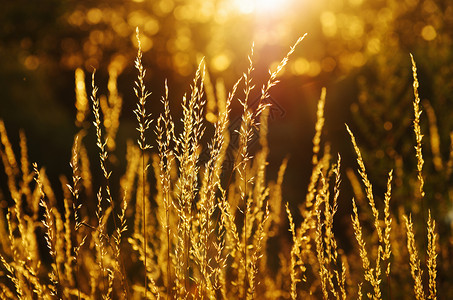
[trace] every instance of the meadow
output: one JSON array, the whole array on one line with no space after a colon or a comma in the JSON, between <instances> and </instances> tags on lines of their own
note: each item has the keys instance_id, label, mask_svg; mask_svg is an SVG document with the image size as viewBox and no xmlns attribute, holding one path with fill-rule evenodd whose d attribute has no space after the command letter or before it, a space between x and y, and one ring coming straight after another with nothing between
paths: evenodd
<instances>
[{"instance_id":1,"label":"meadow","mask_svg":"<svg viewBox=\"0 0 453 300\"><path fill-rule=\"evenodd\" d=\"M449 211L431 211L431 194L425 194L425 147L439 144L433 134L438 128L431 122L429 140L420 119L426 117L422 110L415 58L408 54L412 67L412 153L417 168L405 177L413 177L406 188L411 191L411 198L402 203L394 201L394 177L402 168L387 169L385 193L377 195L366 169L374 169L362 155L360 142L348 125L343 126L350 138L350 153L333 153L323 135L328 90L320 89L311 157L306 158L312 165L310 182L299 203L290 205L282 196L288 159L283 159L277 174L267 174L269 147L267 136L270 93L297 46L303 48L304 36L298 39L274 70L269 71L268 80L256 87L254 81L253 46L248 57L249 66L232 87L212 86L204 61L200 61L189 90L181 101L182 119L175 119L170 110L170 88L165 81L165 93L161 96L162 112L158 116L148 109L150 92L146 87L146 68L143 64L140 35L137 29L138 52L134 63L137 74L134 90L136 97L136 136L128 142L126 157L119 158L113 155L123 102L117 90L115 73L111 73L108 84L109 96L98 95L95 70L91 75L91 86L85 86L85 71L76 69L76 123L80 129L74 138L70 163L72 178L60 176L61 187L51 186L45 167L28 159L26 132L20 132L20 145L12 145L7 134L8 124L0 123L2 165L8 189L2 192L3 207L0 216L0 298L5 299L197 299L429 299L446 298L453 293L448 276L451 257L450 225L443 219ZM341 249L334 226L342 189L352 189L354 193L347 234L354 249ZM231 105L236 102L240 104L242 112L237 132L229 132ZM439 152L436 160L441 173L450 178L453 162L453 150L445 161ZM342 155L355 155L357 169L343 178ZM89 131L95 135L98 152L96 161L88 158ZM123 173L113 168L112 158L124 160L127 167ZM260 95L257 107L250 105L252 91L258 89ZM253 140L259 141L253 152L249 144ZM58 198L57 188L61 188L65 196ZM156 140L149 137L152 131Z\"/></svg>"}]
</instances>

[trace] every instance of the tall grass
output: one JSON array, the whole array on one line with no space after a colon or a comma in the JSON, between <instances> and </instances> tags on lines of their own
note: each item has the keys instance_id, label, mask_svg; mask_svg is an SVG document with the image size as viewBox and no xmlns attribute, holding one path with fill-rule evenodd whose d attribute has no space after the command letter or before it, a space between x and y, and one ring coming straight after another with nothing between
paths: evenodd
<instances>
[{"instance_id":1,"label":"tall grass","mask_svg":"<svg viewBox=\"0 0 453 300\"><path fill-rule=\"evenodd\" d=\"M326 90L321 91L313 140L312 173L307 191L296 212L294 204L287 203L281 196L288 159L284 159L274 181L267 181L266 171L269 148L267 138L268 98L272 87L278 83L278 76L303 38L298 39L262 87L257 109L251 110L250 95L255 85L253 81L253 47L249 59L249 67L232 87L228 95L214 94L203 60L199 65L188 94L182 98L182 130L178 133L170 111L169 89L165 81L165 94L161 99L164 109L153 124L146 107L150 94L145 87L146 71L143 65L139 34L137 30L138 50L135 64L138 74L134 90L138 100L136 110L138 137L127 145L126 168L118 183L113 182L110 155L115 149L115 139L122 101L116 90L116 73L112 74L115 80L109 81L110 99L100 101L93 72L91 93L86 92L83 70L76 70L77 117L76 123L81 129L74 139L71 162L72 182L61 176L64 199L57 199L43 169L29 162L25 136L21 131L19 161L13 150L4 125L0 121L1 155L8 188L4 196L8 204L0 215L0 258L1 262L0 295L2 299L240 299L363 298L382 299L398 298L437 299L437 257L440 253L436 223L431 212L426 211L426 244L420 232L415 232L411 213L392 201L393 170L389 170L386 193L380 197L376 196L358 143L351 129L346 125L357 160L359 180L352 181L357 197L352 199L351 228L354 250L343 250L336 236L335 222L341 190L348 188L342 182L341 155L333 162L329 146L322 139ZM415 155L417 159L418 201L424 200L421 115L416 64L411 56L413 66ZM91 94L91 100L102 179L96 194L91 191L95 185L85 145L89 115L87 94ZM238 145L231 145L229 129L231 104L237 100L242 107ZM202 144L205 132L205 90L211 102L209 110L214 132L207 145ZM232 169L225 168L227 152L237 148ZM152 144L147 137L149 129L155 131L157 152L151 153ZM259 149L252 154L249 143L259 131ZM269 244L281 242L280 252L271 251ZM121 198L115 198L111 188L119 185ZM207 160L199 155L204 150L209 152ZM277 268L270 262L278 260Z\"/></svg>"}]
</instances>

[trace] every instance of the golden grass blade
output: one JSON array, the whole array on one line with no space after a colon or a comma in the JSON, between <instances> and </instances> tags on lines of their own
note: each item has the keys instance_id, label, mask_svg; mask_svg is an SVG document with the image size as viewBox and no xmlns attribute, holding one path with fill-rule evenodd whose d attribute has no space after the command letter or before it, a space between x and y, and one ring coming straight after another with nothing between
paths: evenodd
<instances>
[{"instance_id":1,"label":"golden grass blade","mask_svg":"<svg viewBox=\"0 0 453 300\"><path fill-rule=\"evenodd\" d=\"M436 232L436 225L435 221L431 218L431 210L428 214L427 229L428 233L427 260L427 264L429 279L428 283L429 291L428 299L437 299L437 258L438 254L437 243L438 236Z\"/></svg>"},{"instance_id":2,"label":"golden grass blade","mask_svg":"<svg viewBox=\"0 0 453 300\"><path fill-rule=\"evenodd\" d=\"M144 253L144 267L145 271L144 282L144 297L147 298L148 283L147 282L148 277L147 256L147 248L148 244L146 231L147 227L146 217L147 215L145 199L146 189L145 180L147 165L145 167L145 150L151 148L151 145L147 144L145 134L151 123L150 114L147 113L145 109L147 98L152 94L146 90L144 80L146 73L142 63L142 52L138 26L136 29L136 37L138 44L137 56L135 62L135 67L138 71L137 81L135 83L134 91L138 100L137 107L134 111L138 122L138 126L137 129L140 135L138 143L141 150L142 162L142 201L143 235L144 243L143 241Z\"/></svg>"},{"instance_id":3,"label":"golden grass blade","mask_svg":"<svg viewBox=\"0 0 453 300\"><path fill-rule=\"evenodd\" d=\"M414 99L413 103L414 113L414 119L413 123L416 140L416 146L415 146L417 162L418 179L419 183L419 196L422 200L425 194L424 189L424 181L423 177L422 172L424 161L422 153L422 140L423 136L421 132L420 121L420 117L422 112L420 109L420 101L419 94L418 90L419 84L417 77L417 69L415 61L411 53L410 55L412 64L413 80ZM423 204L422 207L423 210Z\"/></svg>"},{"instance_id":4,"label":"golden grass blade","mask_svg":"<svg viewBox=\"0 0 453 300\"><path fill-rule=\"evenodd\" d=\"M420 261L418 257L418 252L416 248L415 236L414 233L412 220L410 215L409 218L405 215L403 215L404 222L405 222L407 238L407 247L410 258L410 265L411 273L414 283L413 289L415 294L416 299L419 300L425 299L425 295L423 287L422 278L423 271L421 269L420 265Z\"/></svg>"}]
</instances>

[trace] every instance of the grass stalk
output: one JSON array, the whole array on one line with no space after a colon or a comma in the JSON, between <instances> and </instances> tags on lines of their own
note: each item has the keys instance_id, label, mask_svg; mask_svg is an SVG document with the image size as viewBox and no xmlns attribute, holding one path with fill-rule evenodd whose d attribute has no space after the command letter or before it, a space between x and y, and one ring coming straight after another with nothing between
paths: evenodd
<instances>
[{"instance_id":1,"label":"grass stalk","mask_svg":"<svg viewBox=\"0 0 453 300\"><path fill-rule=\"evenodd\" d=\"M145 270L144 287L144 296L146 300L148 287L147 280L147 242L146 225L147 227L146 216L146 175L147 165L145 168L145 150L150 149L150 145L146 143L145 132L149 127L152 121L150 118L150 114L147 114L145 106L146 106L146 100L152 94L146 90L144 80L146 73L142 63L142 51L139 33L139 29L136 27L136 37L138 44L138 50L135 62L135 67L138 71L138 75L134 90L135 94L138 99L137 107L134 111L135 114L139 123L137 129L140 134L138 141L138 144L141 150L142 166L142 211L143 225L144 253L144 266Z\"/></svg>"},{"instance_id":2,"label":"grass stalk","mask_svg":"<svg viewBox=\"0 0 453 300\"><path fill-rule=\"evenodd\" d=\"M25 134L19 133L20 161L15 159L14 144L9 141L4 124L0 119L0 158L4 169L6 193L0 192L0 276L0 298L5 299L161 299L303 299L307 298L344 299L357 295L375 299L399 298L410 292L417 299L435 299L449 296L446 273L450 267L449 262L437 262L448 257L448 237L444 234L451 231L442 210L448 206L432 203L425 222L427 243L424 251L415 237L423 211L425 179L430 194L439 195L429 176L423 177L423 168L420 100L415 62L412 56L415 151L417 179L409 182L410 190L403 190L402 157L396 154L395 191L392 195L393 169L388 175L385 195L376 198L364 163L369 153L362 155L353 133L347 126L358 166L358 176L347 174L352 179L357 201L353 199L350 226L357 243L350 252L341 250L344 241L335 238L344 228L336 210L344 212L340 195L340 154L336 163L332 161L329 144L322 144L326 90L322 89L318 104L312 153L308 158L312 165L310 180L297 216L289 209L298 204L285 202L289 234L284 234L282 182L288 160L282 163L275 182L266 180L270 147L267 141L270 91L303 37L299 38L259 91L258 108L252 107L254 47L248 57L248 67L226 98L223 84L213 87L206 75L206 65L203 60L198 66L189 94L182 97L182 132L177 135L170 111L167 81L162 101L164 110L156 120L157 153L152 155L146 136L152 120L147 110L147 100L151 93L146 90L142 47L138 28L136 34L138 45L135 67L138 73L134 88L137 101L134 113L138 122L136 142L128 141L126 173L118 180L119 194L124 195L116 213L113 198L117 182L108 169L116 164L106 162L115 147L121 104L113 99L120 97L116 89L116 78L120 71L112 71L108 87L113 103L103 96L98 98L93 71L91 97L98 156L102 173L97 193L91 192L95 181L89 170L89 155L81 140L86 134L86 100L83 70L77 69L77 127L84 127L75 138L71 153L72 183L63 175L59 178L63 188L64 203L51 185L52 179L36 164L29 164ZM431 165L439 178L445 174L450 181L453 159L442 161L442 130L438 130L433 108L427 104L431 149L426 159L435 159ZM231 104L243 79L245 83L239 101L241 112L237 144L231 145L229 132ZM412 219L407 207L392 199L410 193L415 200L412 214L421 217ZM154 170L157 192L153 195L148 172L150 165ZM261 148L255 153L252 147L253 135L258 131ZM204 149L205 118L209 121L206 131L214 133ZM134 222L132 231L127 230L128 220ZM123 260L124 253L131 253L131 260ZM135 195L135 208L127 205ZM205 92L209 102L205 115ZM425 261L419 259L420 250L425 254ZM442 221L436 224L432 212ZM231 148L238 148L229 158ZM48 248L40 252L41 243Z\"/></svg>"}]
</instances>

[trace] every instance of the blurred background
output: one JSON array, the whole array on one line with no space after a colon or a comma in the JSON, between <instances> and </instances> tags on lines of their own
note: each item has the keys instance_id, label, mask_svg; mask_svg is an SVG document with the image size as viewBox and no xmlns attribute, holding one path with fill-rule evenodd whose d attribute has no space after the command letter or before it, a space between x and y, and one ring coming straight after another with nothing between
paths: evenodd
<instances>
[{"instance_id":1,"label":"blurred background","mask_svg":"<svg viewBox=\"0 0 453 300\"><path fill-rule=\"evenodd\" d=\"M161 109L160 99L164 92L164 80L168 79L170 101L177 121L182 95L190 90L190 85L200 58L204 56L212 84L223 82L227 91L248 67L247 57L254 42L255 83L254 98L258 95L261 86L268 77L268 69L273 70L299 36L309 33L291 58L280 78L281 82L270 93L273 106L269 122L270 157L268 177L275 180L279 165L286 156L291 157L284 185L284 199L295 207L303 201L312 167L311 162L312 141L316 119L316 106L323 86L327 87L326 116L323 143L329 142L334 157L339 151L343 158L344 174L340 199L340 215L348 211L353 194L347 171L356 168L355 157L344 123L348 123L356 136L377 195L382 199L385 189L386 175L390 169L395 169L395 199L409 206L414 189L408 188L416 183L412 103L413 99L412 74L409 52L413 54L418 66L420 89L424 112L421 120L424 139L426 186L427 198L438 204L427 204L443 214L437 216L446 224L450 224L450 179L443 176L451 150L453 76L453 3L448 0L314 0L140 0L122 1L18 0L0 2L0 118L4 120L13 145L18 150L18 131L23 128L28 138L30 159L46 167L49 176L59 187L58 174L70 174L69 162L73 137L78 130L76 122L75 69L82 69L90 95L90 75L96 67L96 82L100 89L100 94L107 95L109 74L116 74L118 90L124 102L113 157L124 157L126 140L136 138L134 109L136 100L132 87L136 78L134 64L137 48L135 28L140 27L147 87L153 93L150 97L150 108L156 118ZM96 155L95 140L93 134L86 143ZM232 124L238 116L239 111L236 102L233 107Z\"/></svg>"}]
</instances>

